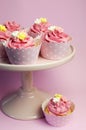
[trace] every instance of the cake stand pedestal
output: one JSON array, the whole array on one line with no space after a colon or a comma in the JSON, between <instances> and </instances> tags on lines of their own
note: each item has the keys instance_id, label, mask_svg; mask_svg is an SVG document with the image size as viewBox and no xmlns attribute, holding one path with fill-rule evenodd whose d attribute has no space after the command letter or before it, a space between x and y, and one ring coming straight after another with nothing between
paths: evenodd
<instances>
[{"instance_id":1,"label":"cake stand pedestal","mask_svg":"<svg viewBox=\"0 0 86 130\"><path fill-rule=\"evenodd\" d=\"M30 65L16 65L10 64L7 62L1 62L0 64L0 68L2 69L14 71L21 71L21 78L22 86L15 92L2 99L1 104L1 109L6 115L15 119L25 120L41 118L43 116L42 112L41 107L42 102L47 98L51 97L50 96L49 94L40 90L39 90L33 86L33 77L32 72L36 70L40 70L47 69L59 66L67 62L72 59L75 53L75 48L72 46L70 46L70 49L68 51L68 55L65 57L59 60L48 60L41 57L39 57L38 62L36 64Z\"/></svg>"}]
</instances>

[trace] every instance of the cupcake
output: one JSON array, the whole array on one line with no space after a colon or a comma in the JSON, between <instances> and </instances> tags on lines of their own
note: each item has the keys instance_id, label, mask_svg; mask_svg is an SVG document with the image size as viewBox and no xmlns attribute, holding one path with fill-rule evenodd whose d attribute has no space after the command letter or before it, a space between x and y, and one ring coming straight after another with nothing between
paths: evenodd
<instances>
[{"instance_id":1,"label":"cupcake","mask_svg":"<svg viewBox=\"0 0 86 130\"><path fill-rule=\"evenodd\" d=\"M4 47L3 44L5 44L10 37L11 34L10 33L6 28L4 25L0 25L0 59L5 58L7 58L7 55Z\"/></svg>"},{"instance_id":2,"label":"cupcake","mask_svg":"<svg viewBox=\"0 0 86 130\"><path fill-rule=\"evenodd\" d=\"M47 59L53 60L57 60L62 58L68 55L69 51L68 51L70 48L71 39L72 39L70 36L65 33L64 32L62 28L57 26L52 26L48 27L48 29L44 34L42 38L42 42L41 53L42 57L46 58Z\"/></svg>"},{"instance_id":3,"label":"cupcake","mask_svg":"<svg viewBox=\"0 0 86 130\"><path fill-rule=\"evenodd\" d=\"M18 64L16 65L25 64L31 64L36 63L36 62L38 58L39 53L41 45L40 39L41 38L37 37L34 39L25 32L23 31L15 31L13 32L11 37L7 43L6 45L5 43L5 49L8 56L9 60L12 64Z\"/></svg>"},{"instance_id":4,"label":"cupcake","mask_svg":"<svg viewBox=\"0 0 86 130\"><path fill-rule=\"evenodd\" d=\"M51 98L43 102L42 107L43 112L45 116L46 121L51 125L54 126L63 126L67 124L70 120L72 116L75 106L74 106L73 102L72 102L63 96L64 95L59 94L55 94L54 97Z\"/></svg>"},{"instance_id":5,"label":"cupcake","mask_svg":"<svg viewBox=\"0 0 86 130\"><path fill-rule=\"evenodd\" d=\"M40 19L36 19L34 23L30 28L28 32L28 34L34 38L35 37L39 35L40 35L40 34L45 32L49 26L49 24L46 18L38 18Z\"/></svg>"},{"instance_id":6,"label":"cupcake","mask_svg":"<svg viewBox=\"0 0 86 130\"><path fill-rule=\"evenodd\" d=\"M8 30L11 32L15 31L19 31L21 28L20 24L18 24L14 21L8 21L4 23L4 25L7 29Z\"/></svg>"}]
</instances>

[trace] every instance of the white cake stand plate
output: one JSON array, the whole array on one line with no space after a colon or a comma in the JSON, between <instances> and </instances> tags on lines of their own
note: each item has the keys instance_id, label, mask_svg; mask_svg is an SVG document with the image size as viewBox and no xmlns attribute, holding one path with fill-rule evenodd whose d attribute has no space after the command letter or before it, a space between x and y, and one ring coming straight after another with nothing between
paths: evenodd
<instances>
[{"instance_id":1,"label":"white cake stand plate","mask_svg":"<svg viewBox=\"0 0 86 130\"><path fill-rule=\"evenodd\" d=\"M21 77L22 85L19 89L19 90L6 97L2 99L1 104L1 109L6 115L15 119L24 120L35 119L43 117L42 111L41 109L41 105L42 103L45 99L50 97L50 94L47 93L39 90L33 86L33 80L32 71L39 70L47 69L60 66L61 65L65 63L66 63L72 59L75 53L75 48L72 46L71 45L67 56L59 60L48 60L41 57L39 57L38 62L36 64L30 65L15 65L3 62L0 63L0 68L2 69L14 71L21 71Z\"/></svg>"}]
</instances>

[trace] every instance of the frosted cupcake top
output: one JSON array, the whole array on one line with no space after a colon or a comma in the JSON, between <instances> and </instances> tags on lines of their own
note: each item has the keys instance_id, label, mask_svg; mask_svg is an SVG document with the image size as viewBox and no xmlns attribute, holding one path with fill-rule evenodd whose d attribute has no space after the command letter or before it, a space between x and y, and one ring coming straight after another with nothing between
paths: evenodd
<instances>
[{"instance_id":1,"label":"frosted cupcake top","mask_svg":"<svg viewBox=\"0 0 86 130\"><path fill-rule=\"evenodd\" d=\"M12 35L10 39L6 45L4 45L10 48L17 49L27 48L30 47L35 46L35 44L34 39L30 36L24 31L14 31L12 34Z\"/></svg>"},{"instance_id":2,"label":"frosted cupcake top","mask_svg":"<svg viewBox=\"0 0 86 130\"><path fill-rule=\"evenodd\" d=\"M14 21L6 21L8 22L4 23L4 25L7 29L8 30L11 32L20 30L20 25L18 24Z\"/></svg>"},{"instance_id":3,"label":"frosted cupcake top","mask_svg":"<svg viewBox=\"0 0 86 130\"><path fill-rule=\"evenodd\" d=\"M60 94L55 94L53 98L51 98L47 106L47 108L48 112L49 112L56 115L60 115L60 116L68 114L68 113L72 111L70 111L71 105L71 101L67 100L65 97Z\"/></svg>"},{"instance_id":4,"label":"frosted cupcake top","mask_svg":"<svg viewBox=\"0 0 86 130\"><path fill-rule=\"evenodd\" d=\"M50 26L49 28L48 26L48 30L44 33L42 40L45 42L50 43L48 42L57 43L62 43L65 42L63 43L70 41L71 39L71 38L68 34L64 33L64 32L63 28L62 28L58 26Z\"/></svg>"},{"instance_id":5,"label":"frosted cupcake top","mask_svg":"<svg viewBox=\"0 0 86 130\"><path fill-rule=\"evenodd\" d=\"M0 24L0 42L3 42L10 38L11 33L7 30L5 26Z\"/></svg>"},{"instance_id":6,"label":"frosted cupcake top","mask_svg":"<svg viewBox=\"0 0 86 130\"><path fill-rule=\"evenodd\" d=\"M38 18L33 22L35 23L31 26L30 31L34 32L32 33L36 33L40 34L40 32L45 32L49 26L49 24L46 18L39 18L38 20Z\"/></svg>"}]
</instances>

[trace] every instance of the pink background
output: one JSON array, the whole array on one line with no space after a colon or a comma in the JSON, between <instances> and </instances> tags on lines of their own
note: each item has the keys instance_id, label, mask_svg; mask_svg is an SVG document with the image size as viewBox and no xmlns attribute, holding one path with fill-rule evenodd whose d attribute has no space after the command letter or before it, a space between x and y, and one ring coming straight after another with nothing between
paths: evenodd
<instances>
[{"instance_id":1,"label":"pink background","mask_svg":"<svg viewBox=\"0 0 86 130\"><path fill-rule=\"evenodd\" d=\"M86 35L85 37L86 31L86 0L0 0L0 23L2 23L8 20L10 21L15 20L18 24L19 22L22 26L27 27L31 25L36 18L42 17L46 17L51 24L62 26L66 32L72 36L73 37L73 41L72 45L75 46L76 50L76 54L73 60L70 62L57 68L53 68L48 70L36 71L34 73L34 84L39 88L45 91L47 91L53 94L57 92L63 94L74 101L76 106L75 112L74 114L74 118L71 123L57 130L77 130L86 129L86 100L85 102L86 96L86 68L85 70L86 64L86 42ZM58 128L52 127L46 123L44 119L40 119L28 121L21 121L12 119L8 117L1 112L0 113L0 128L3 130L26 130L30 129L31 130L35 130L36 128L39 130L52 130L56 129ZM20 79L20 73L18 72L14 72L1 70L0 73L0 99L5 96L9 93L20 87L21 84Z\"/></svg>"}]
</instances>

